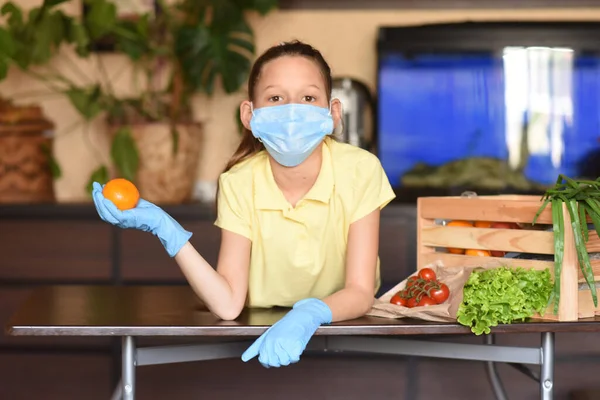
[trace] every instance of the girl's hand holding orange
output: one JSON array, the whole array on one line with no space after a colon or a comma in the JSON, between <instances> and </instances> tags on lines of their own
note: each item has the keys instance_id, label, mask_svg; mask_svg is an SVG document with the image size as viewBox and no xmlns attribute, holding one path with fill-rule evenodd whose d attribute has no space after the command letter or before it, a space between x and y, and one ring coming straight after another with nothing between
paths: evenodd
<instances>
[{"instance_id":1,"label":"girl's hand holding orange","mask_svg":"<svg viewBox=\"0 0 600 400\"><path fill-rule=\"evenodd\" d=\"M161 208L139 197L139 193L133 184L124 180L112 180L102 187L97 181L93 183L92 197L97 211L102 220L118 227L125 229L131 228L149 232L158 237L165 249L171 257L175 256L192 235Z\"/></svg>"}]
</instances>

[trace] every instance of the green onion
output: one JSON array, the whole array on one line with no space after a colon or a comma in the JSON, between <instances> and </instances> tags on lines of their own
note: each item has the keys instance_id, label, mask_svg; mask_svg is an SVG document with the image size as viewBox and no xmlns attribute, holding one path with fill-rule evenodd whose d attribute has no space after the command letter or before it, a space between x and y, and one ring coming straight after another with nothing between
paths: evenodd
<instances>
[{"instance_id":1,"label":"green onion","mask_svg":"<svg viewBox=\"0 0 600 400\"><path fill-rule=\"evenodd\" d=\"M558 313L558 309L560 297L560 280L563 260L564 252L564 225L562 203L560 199L552 199L552 216L553 222L554 244L555 255L554 272L554 285L552 298L554 302L554 314Z\"/></svg>"},{"instance_id":2,"label":"green onion","mask_svg":"<svg viewBox=\"0 0 600 400\"><path fill-rule=\"evenodd\" d=\"M597 306L597 296L593 272L587 251L586 244L589 240L589 233L586 214L592 220L596 232L600 237L600 177L593 181L572 179L561 174L553 187L547 190L542 197L543 202L533 219L532 226L536 223L539 216L549 203L551 204L553 225L555 262L554 269L554 285L551 299L554 303L554 313L558 313L558 306L560 298L560 278L564 256L564 225L562 205L566 204L571 220L571 228L573 232L579 266L590 289L594 305Z\"/></svg>"}]
</instances>

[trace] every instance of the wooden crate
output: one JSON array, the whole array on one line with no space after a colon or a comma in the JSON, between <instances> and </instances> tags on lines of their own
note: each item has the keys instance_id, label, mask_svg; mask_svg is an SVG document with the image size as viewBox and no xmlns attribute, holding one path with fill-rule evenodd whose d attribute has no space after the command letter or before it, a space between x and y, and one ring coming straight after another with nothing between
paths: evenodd
<instances>
[{"instance_id":1,"label":"wooden crate","mask_svg":"<svg viewBox=\"0 0 600 400\"><path fill-rule=\"evenodd\" d=\"M448 268L467 266L495 267L502 266L542 269L548 268L554 276L554 262L495 257L484 257L450 254L444 248L480 249L547 255L554 255L554 245L553 232L540 230L538 224L552 224L551 205L547 206L538 218L535 226L530 226L541 204L541 196L506 195L465 197L420 197L417 202L417 268L419 269L439 259ZM600 314L600 307L594 307L590 291L579 268L574 239L567 210L563 205L565 233L564 259L561 274L561 281L559 311L557 315L553 314L553 307L549 307L545 315L535 317L546 320L571 321ZM440 220L461 220L523 223L522 229L497 229L473 227L454 227L441 225ZM600 252L600 239L594 231L590 230L587 246L588 253ZM600 260L591 259L591 263L596 281L600 281Z\"/></svg>"}]
</instances>

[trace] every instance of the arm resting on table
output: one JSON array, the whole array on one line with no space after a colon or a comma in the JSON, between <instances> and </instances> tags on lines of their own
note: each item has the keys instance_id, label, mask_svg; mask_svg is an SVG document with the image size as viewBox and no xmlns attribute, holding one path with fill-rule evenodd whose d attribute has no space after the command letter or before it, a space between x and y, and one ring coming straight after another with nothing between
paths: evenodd
<instances>
[{"instance_id":1,"label":"arm resting on table","mask_svg":"<svg viewBox=\"0 0 600 400\"><path fill-rule=\"evenodd\" d=\"M194 291L207 307L212 312L221 319L230 320L237 318L243 309L247 293L251 243L249 239L233 232L223 229L218 263L216 271L188 241L177 254L175 259Z\"/></svg>"},{"instance_id":2,"label":"arm resting on table","mask_svg":"<svg viewBox=\"0 0 600 400\"><path fill-rule=\"evenodd\" d=\"M333 317L332 322L354 319L365 315L371 308L373 303L378 252L380 214L379 208L351 224L349 230L346 263L346 278L345 287L322 300L330 307Z\"/></svg>"}]
</instances>

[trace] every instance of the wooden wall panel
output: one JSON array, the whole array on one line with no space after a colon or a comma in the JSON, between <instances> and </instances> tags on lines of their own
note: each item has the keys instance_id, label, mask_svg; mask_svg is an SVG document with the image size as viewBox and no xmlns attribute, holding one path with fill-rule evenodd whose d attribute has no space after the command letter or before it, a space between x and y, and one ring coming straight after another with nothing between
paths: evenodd
<instances>
[{"instance_id":1,"label":"wooden wall panel","mask_svg":"<svg viewBox=\"0 0 600 400\"><path fill-rule=\"evenodd\" d=\"M4 278L13 279L78 279L109 278L111 266L110 261L110 227L104 222L68 220L0 220L0 281Z\"/></svg>"},{"instance_id":2,"label":"wooden wall panel","mask_svg":"<svg viewBox=\"0 0 600 400\"><path fill-rule=\"evenodd\" d=\"M148 233L131 230L122 231L122 255L121 259L122 267L122 275L124 279L139 280L153 280L162 279L169 280L180 279L184 281L184 277L175 261L168 256L158 238ZM211 265L216 266L220 242L220 230L210 221L179 221L194 234L190 241L194 246Z\"/></svg>"},{"instance_id":3,"label":"wooden wall panel","mask_svg":"<svg viewBox=\"0 0 600 400\"><path fill-rule=\"evenodd\" d=\"M0 399L11 400L105 400L111 397L110 380L110 360L108 356L86 355L34 355L0 354Z\"/></svg>"}]
</instances>

